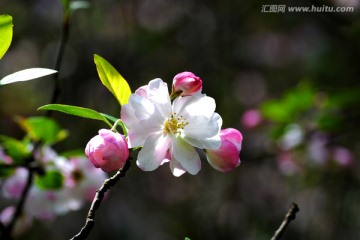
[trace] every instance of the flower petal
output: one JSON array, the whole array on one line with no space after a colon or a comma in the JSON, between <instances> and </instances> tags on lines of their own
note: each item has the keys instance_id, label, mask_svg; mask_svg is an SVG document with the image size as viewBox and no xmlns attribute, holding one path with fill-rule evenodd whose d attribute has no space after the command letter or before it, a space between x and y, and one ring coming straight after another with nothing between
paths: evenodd
<instances>
[{"instance_id":1,"label":"flower petal","mask_svg":"<svg viewBox=\"0 0 360 240\"><path fill-rule=\"evenodd\" d=\"M138 120L135 115L135 111L131 103L131 101L129 101L128 104L123 105L121 109L121 118L123 122L125 122L128 127L131 128L137 125L138 124Z\"/></svg>"},{"instance_id":2,"label":"flower petal","mask_svg":"<svg viewBox=\"0 0 360 240\"><path fill-rule=\"evenodd\" d=\"M174 160L178 161L184 169L188 172L193 175L195 175L200 171L201 167L201 163L200 158L194 147L189 144L181 139L180 137L172 136L171 159Z\"/></svg>"},{"instance_id":3,"label":"flower petal","mask_svg":"<svg viewBox=\"0 0 360 240\"><path fill-rule=\"evenodd\" d=\"M213 136L215 137L203 139L198 139L190 138L186 136L182 139L185 141L189 144L195 147L202 149L216 149L220 147L221 141L220 136L218 135Z\"/></svg>"},{"instance_id":4,"label":"flower petal","mask_svg":"<svg viewBox=\"0 0 360 240\"><path fill-rule=\"evenodd\" d=\"M129 129L128 134L128 142L129 148L133 148L143 146L145 142L150 136L154 134L158 134L162 132L162 126L151 119L147 119L149 120L145 120L139 121L139 122L137 126Z\"/></svg>"},{"instance_id":5,"label":"flower petal","mask_svg":"<svg viewBox=\"0 0 360 240\"><path fill-rule=\"evenodd\" d=\"M161 115L168 116L171 112L171 103L169 95L168 88L167 84L160 79L161 78L157 78L149 82L149 84L147 88L147 96L151 101L155 102L155 106L161 114Z\"/></svg>"},{"instance_id":6,"label":"flower petal","mask_svg":"<svg viewBox=\"0 0 360 240\"><path fill-rule=\"evenodd\" d=\"M161 134L154 134L147 138L146 140L143 147L140 151L138 155L137 164L142 170L147 171L152 171L159 167L166 155L169 145L170 139L168 136Z\"/></svg>"},{"instance_id":7,"label":"flower petal","mask_svg":"<svg viewBox=\"0 0 360 240\"><path fill-rule=\"evenodd\" d=\"M218 134L219 134L220 129L219 128L218 123L215 118L209 118L202 116L192 116L186 119L189 124L184 128L184 135L195 139L201 139L213 137Z\"/></svg>"},{"instance_id":8,"label":"flower petal","mask_svg":"<svg viewBox=\"0 0 360 240\"><path fill-rule=\"evenodd\" d=\"M186 170L182 167L180 163L174 159L171 159L169 166L171 171L175 177L178 177L184 174L185 172L186 174Z\"/></svg>"},{"instance_id":9,"label":"flower petal","mask_svg":"<svg viewBox=\"0 0 360 240\"><path fill-rule=\"evenodd\" d=\"M205 95L205 94L198 93L193 95L184 97L179 97L174 100L173 105L173 111L177 113L181 113L183 115L197 115L204 116L209 118L212 117L216 107L215 100L212 98Z\"/></svg>"},{"instance_id":10,"label":"flower petal","mask_svg":"<svg viewBox=\"0 0 360 240\"><path fill-rule=\"evenodd\" d=\"M217 150L206 150L206 157L211 166L217 170L224 172L230 171L231 170L240 165L239 151L238 150L234 143L226 139L222 139L221 147Z\"/></svg>"},{"instance_id":11,"label":"flower petal","mask_svg":"<svg viewBox=\"0 0 360 240\"><path fill-rule=\"evenodd\" d=\"M207 123L203 121L203 125L197 123L191 124L185 127L184 132L185 137L183 139L190 144L198 148L203 149L216 149L220 147L221 140L219 135L222 123L222 119L218 113L214 113L212 119ZM206 130L207 131L212 134L206 134ZM193 119L190 121L194 121Z\"/></svg>"},{"instance_id":12,"label":"flower petal","mask_svg":"<svg viewBox=\"0 0 360 240\"><path fill-rule=\"evenodd\" d=\"M130 97L129 102L131 102L131 104L134 110L135 115L138 120L142 120L150 118L149 117L154 115L155 109L154 105L146 98L138 95L136 94L132 94Z\"/></svg>"},{"instance_id":13,"label":"flower petal","mask_svg":"<svg viewBox=\"0 0 360 240\"><path fill-rule=\"evenodd\" d=\"M241 132L236 129L232 128L229 128L221 130L220 134L221 138L224 138L230 141L237 147L238 151L242 150L241 149L243 137L241 133Z\"/></svg>"}]
</instances>

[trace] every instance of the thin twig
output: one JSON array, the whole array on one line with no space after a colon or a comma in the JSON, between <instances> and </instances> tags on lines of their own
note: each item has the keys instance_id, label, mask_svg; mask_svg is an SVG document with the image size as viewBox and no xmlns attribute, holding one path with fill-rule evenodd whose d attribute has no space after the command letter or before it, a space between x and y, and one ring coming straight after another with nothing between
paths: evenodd
<instances>
[{"instance_id":1,"label":"thin twig","mask_svg":"<svg viewBox=\"0 0 360 240\"><path fill-rule=\"evenodd\" d=\"M274 235L271 239L272 240L276 240L280 239L284 232L290 222L291 221L295 219L296 215L296 214L299 210L299 209L296 203L292 203L292 204L285 216L285 217L279 228L277 230Z\"/></svg>"},{"instance_id":2,"label":"thin twig","mask_svg":"<svg viewBox=\"0 0 360 240\"><path fill-rule=\"evenodd\" d=\"M103 184L97 191L90 208L88 212L87 218L85 224L78 234L74 236L71 240L75 240L86 239L95 224L95 216L96 212L99 208L106 192L112 187L123 177L124 177L127 171L130 167L130 160L127 160L122 170L117 171L115 175L110 178L105 180Z\"/></svg>"},{"instance_id":3,"label":"thin twig","mask_svg":"<svg viewBox=\"0 0 360 240\"><path fill-rule=\"evenodd\" d=\"M60 42L57 54L56 62L55 63L54 68L57 72L54 74L54 78L55 84L54 89L50 103L52 104L56 103L60 95L61 91L61 87L59 77L60 70L63 57L65 51L65 47L69 36L70 28L70 16L69 12L65 9L64 12L64 16L62 25L62 29ZM51 116L52 112L53 111L47 111L45 116Z\"/></svg>"}]
</instances>

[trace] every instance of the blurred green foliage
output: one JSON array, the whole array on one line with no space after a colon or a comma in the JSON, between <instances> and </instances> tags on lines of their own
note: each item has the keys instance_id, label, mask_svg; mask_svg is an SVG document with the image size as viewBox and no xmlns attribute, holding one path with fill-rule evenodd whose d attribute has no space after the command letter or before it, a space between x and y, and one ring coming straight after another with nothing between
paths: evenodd
<instances>
[{"instance_id":1,"label":"blurred green foliage","mask_svg":"<svg viewBox=\"0 0 360 240\"><path fill-rule=\"evenodd\" d=\"M60 171L54 170L47 170L44 175L37 175L35 178L35 182L36 186L43 190L57 190L61 189L64 183L64 177L61 173Z\"/></svg>"}]
</instances>

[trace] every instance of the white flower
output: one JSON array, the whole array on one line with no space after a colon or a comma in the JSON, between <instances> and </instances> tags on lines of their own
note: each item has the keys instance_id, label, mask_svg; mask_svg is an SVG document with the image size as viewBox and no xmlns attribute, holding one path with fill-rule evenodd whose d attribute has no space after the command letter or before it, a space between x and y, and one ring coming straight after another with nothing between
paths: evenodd
<instances>
[{"instance_id":1,"label":"white flower","mask_svg":"<svg viewBox=\"0 0 360 240\"><path fill-rule=\"evenodd\" d=\"M174 176L179 176L186 172L194 175L198 173L201 168L201 162L198 154L194 147L202 149L216 149L220 147L220 138L219 134L222 123L220 115L214 112L216 105L214 99L203 94L199 93L190 96L180 97L176 98L171 105L167 84L160 79L153 79L149 84L138 89L135 93L130 96L129 103L122 107L121 117L129 129L128 135L129 147L143 147L138 155L137 164L143 171L151 171L156 169L165 161L170 161L170 168ZM170 159L167 157L170 153Z\"/></svg>"}]
</instances>

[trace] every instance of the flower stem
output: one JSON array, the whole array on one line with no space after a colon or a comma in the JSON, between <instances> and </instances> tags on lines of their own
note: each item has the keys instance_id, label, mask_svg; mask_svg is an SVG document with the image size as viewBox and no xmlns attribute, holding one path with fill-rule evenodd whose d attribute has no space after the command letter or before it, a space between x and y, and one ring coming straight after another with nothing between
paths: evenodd
<instances>
[{"instance_id":1,"label":"flower stem","mask_svg":"<svg viewBox=\"0 0 360 240\"><path fill-rule=\"evenodd\" d=\"M116 131L117 133L116 126L119 125L120 125L123 131L123 135L127 136L127 131L126 127L124 123L121 119L118 119L114 124L111 129L111 131L115 132Z\"/></svg>"},{"instance_id":2,"label":"flower stem","mask_svg":"<svg viewBox=\"0 0 360 240\"><path fill-rule=\"evenodd\" d=\"M117 126L120 121L121 123L121 119L120 119L116 120L116 121L113 126L112 125L111 131L114 131L112 132L116 131L116 126Z\"/></svg>"}]
</instances>

